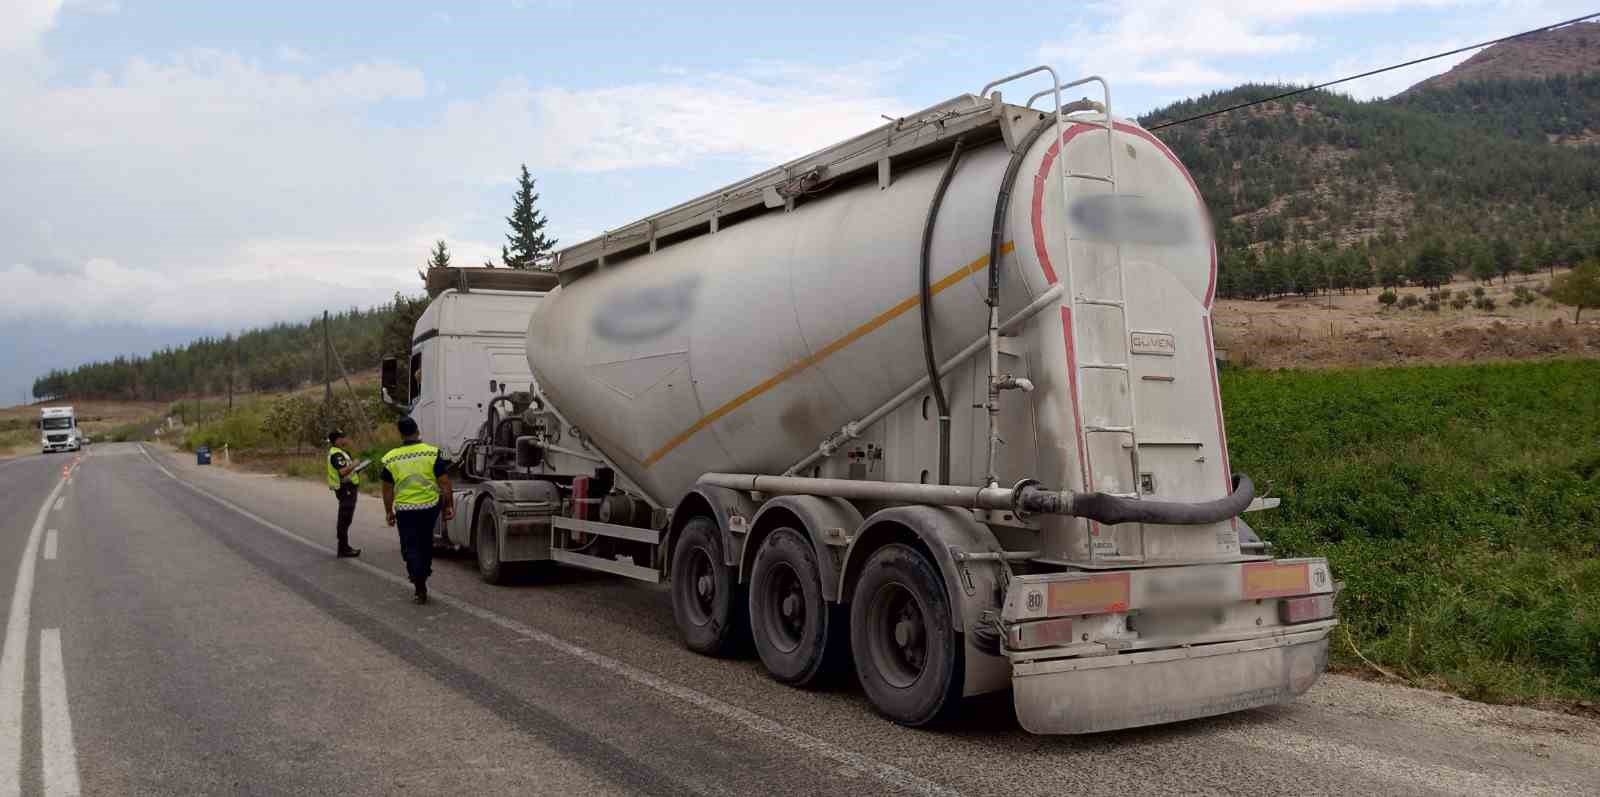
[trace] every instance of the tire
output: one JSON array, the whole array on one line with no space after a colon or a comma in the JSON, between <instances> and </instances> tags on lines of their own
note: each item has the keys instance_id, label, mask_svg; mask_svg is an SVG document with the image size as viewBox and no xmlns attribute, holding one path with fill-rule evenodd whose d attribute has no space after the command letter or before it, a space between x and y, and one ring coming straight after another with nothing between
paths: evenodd
<instances>
[{"instance_id":1,"label":"tire","mask_svg":"<svg viewBox=\"0 0 1600 797\"><path fill-rule=\"evenodd\" d=\"M671 569L671 591L674 617L685 646L694 652L712 656L727 656L735 653L748 629L744 600L733 568L726 565L720 531L715 521L703 516L696 516L688 521L679 534L673 550Z\"/></svg>"},{"instance_id":2,"label":"tire","mask_svg":"<svg viewBox=\"0 0 1600 797\"><path fill-rule=\"evenodd\" d=\"M483 581L492 585L500 585L506 582L507 566L501 561L498 548L497 522L493 499L486 499L478 504L474 526L476 558L480 575Z\"/></svg>"},{"instance_id":3,"label":"tire","mask_svg":"<svg viewBox=\"0 0 1600 797\"><path fill-rule=\"evenodd\" d=\"M898 724L914 727L926 726L948 714L959 703L964 677L963 641L952 626L950 600L937 567L920 550L896 542L873 553L864 566L853 593L850 616L851 649L857 675L870 702L879 713Z\"/></svg>"},{"instance_id":4,"label":"tire","mask_svg":"<svg viewBox=\"0 0 1600 797\"><path fill-rule=\"evenodd\" d=\"M808 538L790 527L773 530L763 541L754 559L749 590L749 618L754 645L769 674L777 681L794 686L810 686L838 669L848 644L847 610L826 600L814 548Z\"/></svg>"}]
</instances>

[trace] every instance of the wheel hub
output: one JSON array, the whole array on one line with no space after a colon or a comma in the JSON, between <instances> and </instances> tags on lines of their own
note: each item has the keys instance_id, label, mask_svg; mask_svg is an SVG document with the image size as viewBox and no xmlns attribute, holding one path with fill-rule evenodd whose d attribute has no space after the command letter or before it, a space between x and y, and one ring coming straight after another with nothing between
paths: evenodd
<instances>
[{"instance_id":1,"label":"wheel hub","mask_svg":"<svg viewBox=\"0 0 1600 797\"><path fill-rule=\"evenodd\" d=\"M703 599L711 596L714 587L713 580L710 575L701 575L696 581L696 589L697 595Z\"/></svg>"}]
</instances>

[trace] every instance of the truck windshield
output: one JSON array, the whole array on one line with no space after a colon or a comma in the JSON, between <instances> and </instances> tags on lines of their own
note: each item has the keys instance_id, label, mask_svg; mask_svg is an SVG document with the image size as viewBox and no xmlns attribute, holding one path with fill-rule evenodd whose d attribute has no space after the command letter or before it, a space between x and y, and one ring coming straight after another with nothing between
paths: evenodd
<instances>
[{"instance_id":1,"label":"truck windshield","mask_svg":"<svg viewBox=\"0 0 1600 797\"><path fill-rule=\"evenodd\" d=\"M57 418L47 418L43 419L43 428L51 430L59 430L72 428L72 419L65 417L59 417Z\"/></svg>"}]
</instances>

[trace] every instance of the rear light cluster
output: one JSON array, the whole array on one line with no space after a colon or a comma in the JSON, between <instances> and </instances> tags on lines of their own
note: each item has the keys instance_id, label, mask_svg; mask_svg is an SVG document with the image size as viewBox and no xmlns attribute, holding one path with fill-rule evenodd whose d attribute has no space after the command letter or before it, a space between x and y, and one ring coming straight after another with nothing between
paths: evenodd
<instances>
[{"instance_id":1,"label":"rear light cluster","mask_svg":"<svg viewBox=\"0 0 1600 797\"><path fill-rule=\"evenodd\" d=\"M1279 619L1284 624L1294 624L1329 618L1334 614L1334 593L1283 599L1279 604Z\"/></svg>"},{"instance_id":2,"label":"rear light cluster","mask_svg":"<svg viewBox=\"0 0 1600 797\"><path fill-rule=\"evenodd\" d=\"M1056 618L1044 620L1020 623L1008 627L1007 648L1014 650L1023 650L1064 645L1073 643L1073 624L1071 618Z\"/></svg>"}]
</instances>

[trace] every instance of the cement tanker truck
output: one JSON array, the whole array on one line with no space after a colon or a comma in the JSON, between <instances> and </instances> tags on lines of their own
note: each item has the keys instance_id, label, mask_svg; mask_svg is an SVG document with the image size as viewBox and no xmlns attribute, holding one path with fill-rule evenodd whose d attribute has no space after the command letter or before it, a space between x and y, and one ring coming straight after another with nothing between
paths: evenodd
<instances>
[{"instance_id":1,"label":"cement tanker truck","mask_svg":"<svg viewBox=\"0 0 1600 797\"><path fill-rule=\"evenodd\" d=\"M1325 667L1336 585L1323 558L1273 559L1240 514L1277 505L1230 468L1210 333L1217 260L1202 199L1182 163L1151 133L1110 113L1109 89L1097 78L1048 89L1025 103L1004 102L998 84L1055 74L1040 67L951 100L556 253L553 283L528 301L529 389L490 396L479 434L463 452L465 508L442 537L475 551L485 578L498 579L510 562L551 560L669 584L675 619L687 647L718 656L752 645L774 679L802 688L852 666L871 705L891 720L915 727L935 720L965 697L1012 687L1019 722L1033 733L1084 733L1179 720L1292 700L1313 684ZM1103 97L1061 104L1061 92L1092 82Z\"/></svg>"}]
</instances>

